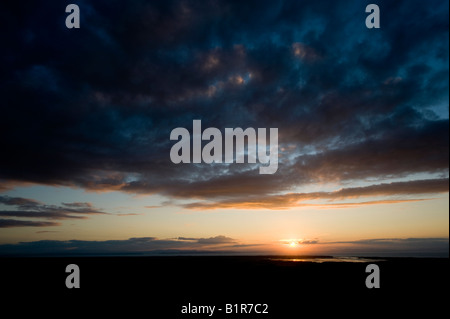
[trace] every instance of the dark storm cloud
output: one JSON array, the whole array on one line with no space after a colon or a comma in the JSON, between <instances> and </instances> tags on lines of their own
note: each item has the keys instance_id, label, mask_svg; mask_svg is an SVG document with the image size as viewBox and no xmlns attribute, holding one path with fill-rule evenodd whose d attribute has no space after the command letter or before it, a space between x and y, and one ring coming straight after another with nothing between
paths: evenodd
<instances>
[{"instance_id":1,"label":"dark storm cloud","mask_svg":"<svg viewBox=\"0 0 450 319\"><path fill-rule=\"evenodd\" d=\"M7 190L21 183L36 183L82 187L91 190L118 190L135 193L155 193L178 198L204 198L243 197L256 194L274 194L319 181L348 181L371 178L402 177L417 173L448 174L448 1L425 1L378 1L382 14L382 29L370 30L364 26L366 1L203 1L126 2L80 1L81 29L65 29L65 4L52 1L1 2L0 18L5 26L0 32L4 43L0 54L3 60L0 91L2 102L0 125L2 155L0 159L0 190ZM170 162L170 130L179 126L191 129L193 119L201 119L203 127L278 127L281 151L279 170L272 176L258 176L256 165L175 165ZM63 205L62 211L90 208Z\"/></svg>"},{"instance_id":2,"label":"dark storm cloud","mask_svg":"<svg viewBox=\"0 0 450 319\"><path fill-rule=\"evenodd\" d=\"M13 218L11 217L53 220L76 219L86 219L91 215L108 214L96 208L90 203L81 203L77 202L73 203L62 203L62 206L52 205L46 205L36 200L18 197L0 196L0 203L9 206L13 206L14 210L0 210L0 217ZM39 227L54 226L60 225L60 223L23 220L3 219L0 224L0 228L5 227L14 227L35 226Z\"/></svg>"},{"instance_id":3,"label":"dark storm cloud","mask_svg":"<svg viewBox=\"0 0 450 319\"><path fill-rule=\"evenodd\" d=\"M313 180L349 180L370 177L406 176L411 173L420 172L432 173L445 171L448 167L449 155L448 151L449 139L449 125L448 120L437 120L424 123L418 127L413 127L385 130L379 133L381 136L377 138L368 138L360 142L355 142L337 149L328 150L315 155L299 156L293 166L294 170L301 174L307 174ZM391 126L398 125L399 121L392 121Z\"/></svg>"}]
</instances>

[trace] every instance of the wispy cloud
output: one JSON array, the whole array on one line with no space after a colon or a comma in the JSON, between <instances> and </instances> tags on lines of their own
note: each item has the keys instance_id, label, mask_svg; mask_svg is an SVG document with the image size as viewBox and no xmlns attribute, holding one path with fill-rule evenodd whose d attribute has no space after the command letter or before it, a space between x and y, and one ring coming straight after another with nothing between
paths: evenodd
<instances>
[{"instance_id":1,"label":"wispy cloud","mask_svg":"<svg viewBox=\"0 0 450 319\"><path fill-rule=\"evenodd\" d=\"M61 223L54 222L34 221L29 221L10 219L0 219L0 228L22 227L42 227L55 226L59 226L60 224Z\"/></svg>"},{"instance_id":2,"label":"wispy cloud","mask_svg":"<svg viewBox=\"0 0 450 319\"><path fill-rule=\"evenodd\" d=\"M234 208L239 209L286 209L294 207L326 207L330 208L345 207L350 207L380 204L390 204L421 201L430 199L407 198L410 196L425 194L425 195L449 192L449 179L434 179L432 180L418 180L403 182L384 183L362 187L357 187L343 188L339 190L331 192L295 193L290 193L278 195L267 195L220 199L214 202L207 202L203 201L184 204L184 208L201 210ZM367 201L349 202L337 202L335 201L352 200L366 197L377 197L382 195L384 199ZM306 203L313 200L325 200L325 202L319 203ZM404 197L403 199L386 199L389 196Z\"/></svg>"},{"instance_id":3,"label":"wispy cloud","mask_svg":"<svg viewBox=\"0 0 450 319\"><path fill-rule=\"evenodd\" d=\"M47 205L41 202L31 199L18 197L0 196L0 203L9 206L13 206L14 209L10 210L0 210L0 217L5 217L9 218L13 217L18 218L26 218L52 220L79 219L86 219L91 215L107 214L107 213L95 208L91 203L82 203L78 202L72 203L64 203L60 206L52 205ZM19 227L32 226L36 227L57 226L61 223L52 222L32 221L26 220L2 219L3 223L0 223L0 228L11 227Z\"/></svg>"},{"instance_id":4,"label":"wispy cloud","mask_svg":"<svg viewBox=\"0 0 450 319\"><path fill-rule=\"evenodd\" d=\"M201 244L208 245L225 244L236 243L236 240L225 236L215 236L217 237L203 238L195 238L179 237L176 239L182 241L195 242Z\"/></svg>"},{"instance_id":5,"label":"wispy cloud","mask_svg":"<svg viewBox=\"0 0 450 319\"><path fill-rule=\"evenodd\" d=\"M37 234L46 233L57 233L60 231L54 231L46 230L44 231L36 231Z\"/></svg>"}]
</instances>

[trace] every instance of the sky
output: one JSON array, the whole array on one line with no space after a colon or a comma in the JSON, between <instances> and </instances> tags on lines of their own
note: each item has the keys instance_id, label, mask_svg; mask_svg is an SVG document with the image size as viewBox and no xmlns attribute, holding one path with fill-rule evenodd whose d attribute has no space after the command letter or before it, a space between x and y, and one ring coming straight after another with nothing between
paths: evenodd
<instances>
[{"instance_id":1,"label":"sky","mask_svg":"<svg viewBox=\"0 0 450 319\"><path fill-rule=\"evenodd\" d=\"M449 5L447 0L377 1L352 0L326 1L180 1L7 1L0 3L1 70L0 75L0 254L224 254L434 256L449 256ZM259 174L260 163L172 163L169 153L176 141L170 139L171 130L182 126L192 133L194 120L201 120L202 128L267 128L278 128L278 168L274 174ZM367 28L365 7L372 2L380 7L380 28ZM65 7L72 2L80 8L80 28L67 28Z\"/></svg>"}]
</instances>

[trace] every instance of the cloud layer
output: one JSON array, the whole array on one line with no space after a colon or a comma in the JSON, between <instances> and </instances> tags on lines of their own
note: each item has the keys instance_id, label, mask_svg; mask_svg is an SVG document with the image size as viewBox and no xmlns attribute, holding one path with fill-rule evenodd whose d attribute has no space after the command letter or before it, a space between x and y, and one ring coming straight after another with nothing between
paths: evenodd
<instances>
[{"instance_id":1,"label":"cloud layer","mask_svg":"<svg viewBox=\"0 0 450 319\"><path fill-rule=\"evenodd\" d=\"M13 209L7 210L0 210L0 218L5 217L9 219L0 219L0 228L16 227L31 226L36 227L57 226L61 223L49 221L43 221L41 220L87 219L90 215L107 214L107 213L95 208L89 203L64 203L60 206L52 205L46 205L35 200L18 197L0 196L0 203L8 206L12 206ZM19 220L10 218L23 218L40 219L41 221Z\"/></svg>"},{"instance_id":2,"label":"cloud layer","mask_svg":"<svg viewBox=\"0 0 450 319\"><path fill-rule=\"evenodd\" d=\"M65 241L51 240L44 240L0 245L0 256L14 255L29 256L33 255L37 256L64 255L70 256L77 255L182 255L241 254L260 255L262 251L266 254L270 252L274 255L279 255L280 249L293 241L291 240L269 247L262 245L241 243L237 240L224 236L218 236L207 238L187 238L161 239L154 237L147 237L131 238L124 240L108 240L104 241L72 240ZM313 247L317 253L330 255L363 256L409 256L448 257L448 238L378 238L349 241L331 242L323 242L317 239L313 240L296 240L296 245ZM296 249L292 254L299 254Z\"/></svg>"},{"instance_id":3,"label":"cloud layer","mask_svg":"<svg viewBox=\"0 0 450 319\"><path fill-rule=\"evenodd\" d=\"M428 184L440 184L433 189L437 192L447 192L448 176L449 148L448 91L448 1L378 1L382 14L382 29L370 30L364 26L366 1L206 1L201 3L177 0L160 2L138 1L119 3L107 1L83 1L79 3L82 17L80 30L66 30L64 5L48 1L23 5L9 1L0 3L0 19L7 26L0 31L4 44L0 53L3 61L0 91L2 97L0 177L0 191L25 183L79 187L89 190L160 194L174 199L195 199L199 202L186 207L205 209L212 201L216 207L254 206L260 208L288 207L304 198L362 197L370 194L430 194ZM170 162L170 131L178 126L191 129L192 119L201 119L204 127L278 127L280 136L279 170L272 176L260 176L255 164L177 165ZM50 220L81 218L100 213L92 207L58 206L1 211L1 217L29 217L37 215ZM350 183L377 179L383 183L366 188L351 187L329 193L292 193L295 188L325 182ZM409 178L411 183L386 185L383 181L392 178ZM415 181L420 173L428 181Z\"/></svg>"},{"instance_id":4,"label":"cloud layer","mask_svg":"<svg viewBox=\"0 0 450 319\"><path fill-rule=\"evenodd\" d=\"M91 241L77 240L60 241L56 240L47 240L27 242L22 242L15 244L8 244L0 245L0 255L13 255L17 254L24 255L50 255L57 254L78 255L101 254L174 254L191 253L195 252L202 253L233 250L238 244L236 240L225 236L217 236L208 238L189 238L159 239L155 237L148 237L130 238L126 240Z\"/></svg>"},{"instance_id":5,"label":"cloud layer","mask_svg":"<svg viewBox=\"0 0 450 319\"><path fill-rule=\"evenodd\" d=\"M408 197L413 195L447 193L449 190L449 179L433 179L431 180L420 180L405 182L398 182L378 184L362 187L357 187L343 188L339 190L331 192L297 193L288 193L280 195L259 195L247 196L245 199L241 198L230 198L222 199L211 202L200 201L183 205L183 207L190 209L242 208L245 209L284 209L294 207L310 206L333 207L346 207L387 203L399 203L403 202L425 200ZM366 197L376 197L381 196L385 199L372 201L342 202L335 202L346 200L356 200ZM319 204L307 203L315 200L326 200L326 202ZM387 199L390 196L404 196L406 199Z\"/></svg>"}]
</instances>

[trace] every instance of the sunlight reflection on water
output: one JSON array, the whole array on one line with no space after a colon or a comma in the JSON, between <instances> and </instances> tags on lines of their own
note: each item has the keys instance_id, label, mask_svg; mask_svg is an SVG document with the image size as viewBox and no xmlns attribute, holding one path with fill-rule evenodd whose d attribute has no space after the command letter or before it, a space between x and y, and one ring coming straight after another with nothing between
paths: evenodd
<instances>
[{"instance_id":1,"label":"sunlight reflection on water","mask_svg":"<svg viewBox=\"0 0 450 319\"><path fill-rule=\"evenodd\" d=\"M278 261L293 262L311 262L315 263L334 262L343 262L362 263L375 262L384 261L381 259L374 259L358 257L313 257L303 258L299 257L301 258L270 258L270 260Z\"/></svg>"}]
</instances>

